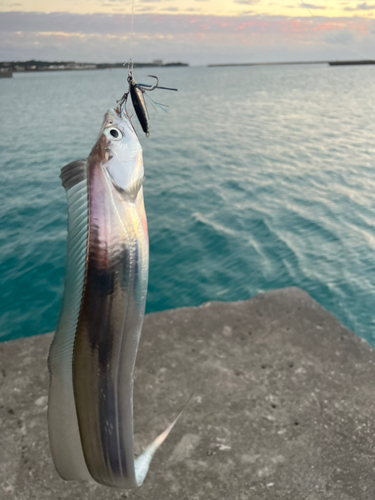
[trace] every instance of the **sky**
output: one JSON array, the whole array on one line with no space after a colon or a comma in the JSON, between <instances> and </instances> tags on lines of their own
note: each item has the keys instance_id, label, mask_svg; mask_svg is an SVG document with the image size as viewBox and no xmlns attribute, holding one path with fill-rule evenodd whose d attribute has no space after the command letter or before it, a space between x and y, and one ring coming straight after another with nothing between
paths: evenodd
<instances>
[{"instance_id":1,"label":"sky","mask_svg":"<svg viewBox=\"0 0 375 500\"><path fill-rule=\"evenodd\" d=\"M54 61L107 62L123 62L132 57L134 61L143 62L161 59L165 62L183 61L193 65L203 65L212 63L272 62L375 58L375 1L345 0L133 0L114 0L0 0L0 61L9 61L35 59Z\"/></svg>"}]
</instances>

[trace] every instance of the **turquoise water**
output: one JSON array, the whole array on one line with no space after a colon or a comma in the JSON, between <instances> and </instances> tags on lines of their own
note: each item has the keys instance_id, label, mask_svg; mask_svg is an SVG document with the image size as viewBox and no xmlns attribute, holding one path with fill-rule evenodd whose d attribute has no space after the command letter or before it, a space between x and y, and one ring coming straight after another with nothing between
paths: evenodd
<instances>
[{"instance_id":1,"label":"turquoise water","mask_svg":"<svg viewBox=\"0 0 375 500\"><path fill-rule=\"evenodd\" d=\"M231 301L245 299L263 291L288 286L301 287L357 334L375 344L374 294L375 284L375 67L347 67L333 68L323 65L223 68L162 68L157 71L163 85L178 87L179 93L155 91L153 97L170 106L168 114L151 112L151 138L141 137L146 174L145 195L150 237L150 280L147 312L183 306L194 306L210 300ZM52 331L56 324L63 288L67 207L59 176L60 167L73 160L87 157L98 133L104 113L125 90L126 71L114 70L14 75L13 79L0 80L1 137L0 192L0 290L1 304L0 337L9 339ZM144 81L149 70L136 70L137 81Z\"/></svg>"}]
</instances>

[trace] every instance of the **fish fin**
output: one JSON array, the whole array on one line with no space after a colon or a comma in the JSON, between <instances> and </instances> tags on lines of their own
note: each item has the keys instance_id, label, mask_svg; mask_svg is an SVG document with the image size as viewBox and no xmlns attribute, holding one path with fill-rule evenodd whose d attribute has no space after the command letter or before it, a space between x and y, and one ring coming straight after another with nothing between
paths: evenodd
<instances>
[{"instance_id":1,"label":"fish fin","mask_svg":"<svg viewBox=\"0 0 375 500\"><path fill-rule=\"evenodd\" d=\"M86 179L87 164L87 160L76 160L64 166L61 170L60 177L62 181L63 187L67 190Z\"/></svg>"},{"instance_id":2,"label":"fish fin","mask_svg":"<svg viewBox=\"0 0 375 500\"><path fill-rule=\"evenodd\" d=\"M126 201L134 203L142 186L144 182L145 178L144 175L142 178L135 181L127 188L125 189L119 186L114 180L111 175L109 171L108 172L111 178L111 180L113 184L117 190L123 197Z\"/></svg>"},{"instance_id":3,"label":"fish fin","mask_svg":"<svg viewBox=\"0 0 375 500\"><path fill-rule=\"evenodd\" d=\"M137 197L139 191L144 183L145 177L143 176L142 178L138 180L131 184L128 188L124 190L125 196L129 198L130 200L134 202Z\"/></svg>"},{"instance_id":4,"label":"fish fin","mask_svg":"<svg viewBox=\"0 0 375 500\"><path fill-rule=\"evenodd\" d=\"M68 232L64 295L57 329L50 350L48 362L50 374L50 382L48 412L48 422L51 450L56 468L61 477L65 479L91 479L83 455L74 399L73 380L73 352L85 278L88 234L88 194L85 161L78 161L70 164L62 169L61 177L66 191L68 206Z\"/></svg>"},{"instance_id":5,"label":"fish fin","mask_svg":"<svg viewBox=\"0 0 375 500\"><path fill-rule=\"evenodd\" d=\"M157 437L144 451L141 455L136 458L134 462L136 479L138 486L141 486L146 476L152 459L154 455L157 450L166 439L173 428L184 411L186 407L190 401L193 395L193 392L174 421L168 426L166 430Z\"/></svg>"},{"instance_id":6,"label":"fish fin","mask_svg":"<svg viewBox=\"0 0 375 500\"><path fill-rule=\"evenodd\" d=\"M173 422L168 426L166 430L157 437L144 451L141 455L136 458L134 463L137 485L141 486L146 476L152 459L155 453L168 436L171 431L179 418L182 412L181 412Z\"/></svg>"}]
</instances>

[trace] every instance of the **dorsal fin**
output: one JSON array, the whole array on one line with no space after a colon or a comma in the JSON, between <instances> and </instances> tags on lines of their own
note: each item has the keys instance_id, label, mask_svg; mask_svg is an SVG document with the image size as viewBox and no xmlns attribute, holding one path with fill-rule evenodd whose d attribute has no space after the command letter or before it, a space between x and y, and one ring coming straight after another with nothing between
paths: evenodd
<instances>
[{"instance_id":1,"label":"dorsal fin","mask_svg":"<svg viewBox=\"0 0 375 500\"><path fill-rule=\"evenodd\" d=\"M86 178L87 160L76 160L64 166L61 170L60 179L61 177L63 187L67 190L85 179Z\"/></svg>"},{"instance_id":2,"label":"dorsal fin","mask_svg":"<svg viewBox=\"0 0 375 500\"><path fill-rule=\"evenodd\" d=\"M75 403L72 373L73 355L76 333L85 280L88 239L88 220L89 216L88 195L85 161L78 161L69 164L62 169L61 178L66 191L68 206L68 235L65 280L63 301L58 326L50 350L48 364L50 372L50 385L48 410L49 432L52 455L58 472L63 479L92 479L87 468L82 450Z\"/></svg>"}]
</instances>

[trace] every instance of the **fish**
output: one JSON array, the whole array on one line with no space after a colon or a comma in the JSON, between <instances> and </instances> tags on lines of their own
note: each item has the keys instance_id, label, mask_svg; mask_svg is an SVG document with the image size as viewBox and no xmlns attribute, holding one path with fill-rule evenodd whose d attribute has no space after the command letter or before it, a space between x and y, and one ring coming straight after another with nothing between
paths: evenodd
<instances>
[{"instance_id":1,"label":"fish","mask_svg":"<svg viewBox=\"0 0 375 500\"><path fill-rule=\"evenodd\" d=\"M133 436L133 371L143 323L147 292L149 253L148 234L143 192L144 170L141 145L126 111L114 107L106 112L98 138L87 159L74 161L63 167L60 175L68 203L68 228L66 270L63 299L58 325L50 348L48 363L50 377L48 409L48 430L52 457L58 473L63 479L92 481L109 487L129 489L140 486L144 480L154 453L168 435L177 419L145 449L141 455L135 458Z\"/></svg>"}]
</instances>

